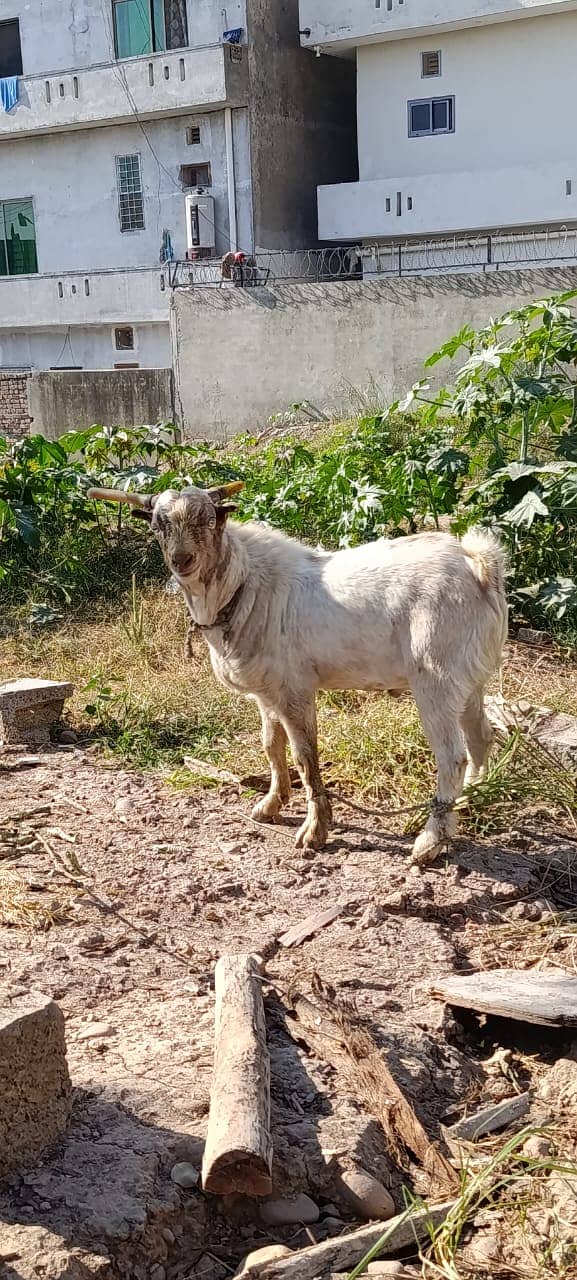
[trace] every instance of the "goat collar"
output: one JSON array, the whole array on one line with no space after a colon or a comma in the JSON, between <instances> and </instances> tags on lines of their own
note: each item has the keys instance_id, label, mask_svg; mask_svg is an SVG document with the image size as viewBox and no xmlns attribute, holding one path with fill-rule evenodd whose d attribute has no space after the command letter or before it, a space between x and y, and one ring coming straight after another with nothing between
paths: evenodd
<instances>
[{"instance_id":1,"label":"goat collar","mask_svg":"<svg viewBox=\"0 0 577 1280\"><path fill-rule=\"evenodd\" d=\"M230 632L232 621L244 589L244 582L241 583L227 603L221 608L213 622L206 624L195 623L196 628L200 631L207 631L215 629L222 629L226 636Z\"/></svg>"}]
</instances>

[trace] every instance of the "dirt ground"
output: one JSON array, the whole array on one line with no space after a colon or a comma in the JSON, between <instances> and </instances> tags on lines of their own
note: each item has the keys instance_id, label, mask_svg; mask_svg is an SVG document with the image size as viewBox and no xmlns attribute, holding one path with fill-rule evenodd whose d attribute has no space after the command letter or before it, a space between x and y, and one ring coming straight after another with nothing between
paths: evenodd
<instances>
[{"instance_id":1,"label":"dirt ground","mask_svg":"<svg viewBox=\"0 0 577 1280\"><path fill-rule=\"evenodd\" d=\"M304 859L293 847L294 831L302 816L302 797L296 791L282 826L258 827L249 820L250 800L232 790L175 792L158 779L102 763L90 751L53 748L32 761L12 747L0 755L0 820L38 805L50 810L21 821L21 830L41 830L52 851L25 850L1 869L13 878L14 922L0 927L0 997L9 1001L32 989L51 995L64 1011L74 1102L70 1130L53 1155L28 1173L15 1176L0 1190L0 1275L3 1280L81 1280L85 1277L133 1277L137 1280L226 1280L249 1250L276 1239L297 1248L336 1233L353 1220L335 1189L335 1167L359 1165L388 1185L402 1209L398 1174L388 1158L379 1124L361 1106L333 1063L314 1057L291 1035L269 1002L276 1195L309 1194L321 1210L313 1226L269 1229L260 1223L257 1204L213 1201L198 1189L182 1190L169 1177L176 1161L199 1165L206 1129L212 1064L214 963L222 953L252 950L268 957L265 973L281 997L294 980L306 991L314 970L363 1015L430 1134L479 1104L514 1093L511 1080L483 1069L497 1044L515 1043L515 1086L524 1088L572 1050L569 1033L536 1034L477 1019L458 1019L427 993L430 982L444 973L500 965L525 967L543 954L542 925L547 905L566 909L574 899L577 843L548 829L539 816L494 841L457 841L449 856L424 873L408 874L409 840L372 816L336 804L334 834L325 853ZM294 950L274 949L273 940L289 926L331 903L342 904L342 914L327 928ZM559 934L546 962L573 968L574 934ZM54 922L45 929L27 927L17 904L33 901Z\"/></svg>"}]
</instances>

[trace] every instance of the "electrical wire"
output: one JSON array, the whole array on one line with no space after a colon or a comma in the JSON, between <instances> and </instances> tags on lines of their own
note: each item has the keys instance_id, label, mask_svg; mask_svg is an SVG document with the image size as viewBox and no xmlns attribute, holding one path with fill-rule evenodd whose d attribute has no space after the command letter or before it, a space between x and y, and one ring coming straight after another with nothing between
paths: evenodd
<instances>
[{"instance_id":1,"label":"electrical wire","mask_svg":"<svg viewBox=\"0 0 577 1280\"><path fill-rule=\"evenodd\" d=\"M67 326L64 342L54 365L50 367L55 369L58 367L67 346L69 350L72 363L76 367L81 367L76 360L72 345L70 333L71 331L71 325Z\"/></svg>"}]
</instances>

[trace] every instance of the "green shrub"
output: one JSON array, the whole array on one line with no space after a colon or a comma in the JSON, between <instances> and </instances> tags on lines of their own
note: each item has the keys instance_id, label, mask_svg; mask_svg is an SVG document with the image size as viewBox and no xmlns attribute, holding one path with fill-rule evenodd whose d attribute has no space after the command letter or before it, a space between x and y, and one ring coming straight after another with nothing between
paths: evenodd
<instances>
[{"instance_id":1,"label":"green shrub","mask_svg":"<svg viewBox=\"0 0 577 1280\"><path fill-rule=\"evenodd\" d=\"M179 442L173 426L129 429L94 427L50 442L36 435L12 446L0 440L0 590L6 604L30 607L30 621L51 621L64 606L91 595L110 595L126 589L133 574L136 581L167 576L154 542L124 511L88 501L86 489L95 484L154 491L237 478L245 480L239 516L264 520L314 544L338 547L435 526L446 516L458 533L474 521L497 526L510 552L510 596L519 615L574 631L577 627L577 576L575 522L577 511L577 322L569 305L574 295L566 294L507 313L478 332L466 328L425 362L430 369L444 358L466 357L450 387L435 391L426 379L416 384L401 402L327 433L326 427L306 444L294 435L263 447L246 437L226 452L215 446Z\"/></svg>"}]
</instances>

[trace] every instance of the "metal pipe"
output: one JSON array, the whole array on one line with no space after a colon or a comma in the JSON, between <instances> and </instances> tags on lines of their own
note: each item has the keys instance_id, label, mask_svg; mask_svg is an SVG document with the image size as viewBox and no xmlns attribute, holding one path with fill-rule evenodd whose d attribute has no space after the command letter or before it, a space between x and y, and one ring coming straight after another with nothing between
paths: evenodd
<instances>
[{"instance_id":1,"label":"metal pipe","mask_svg":"<svg viewBox=\"0 0 577 1280\"><path fill-rule=\"evenodd\" d=\"M233 133L232 109L225 106L224 115L227 176L227 184L230 250L236 252L238 248L237 233L236 192Z\"/></svg>"}]
</instances>

